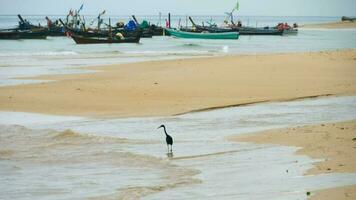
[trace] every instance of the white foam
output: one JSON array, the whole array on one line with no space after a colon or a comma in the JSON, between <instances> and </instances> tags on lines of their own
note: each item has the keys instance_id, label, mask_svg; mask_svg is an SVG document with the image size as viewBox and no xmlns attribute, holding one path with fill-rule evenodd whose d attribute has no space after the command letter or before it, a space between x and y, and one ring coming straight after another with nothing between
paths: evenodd
<instances>
[{"instance_id":1,"label":"white foam","mask_svg":"<svg viewBox=\"0 0 356 200\"><path fill-rule=\"evenodd\" d=\"M22 52L4 53L0 53L0 57L5 57L22 56L61 56L76 55L80 55L77 52L73 51L57 51L59 52L51 51L46 51L44 52Z\"/></svg>"}]
</instances>

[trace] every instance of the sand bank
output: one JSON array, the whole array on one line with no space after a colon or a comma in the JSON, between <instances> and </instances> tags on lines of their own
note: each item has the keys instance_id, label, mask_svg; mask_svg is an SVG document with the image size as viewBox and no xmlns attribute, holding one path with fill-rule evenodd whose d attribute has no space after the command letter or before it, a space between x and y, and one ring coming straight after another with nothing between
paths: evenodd
<instances>
[{"instance_id":1,"label":"sand bank","mask_svg":"<svg viewBox=\"0 0 356 200\"><path fill-rule=\"evenodd\" d=\"M0 88L0 110L11 111L18 111L64 115L119 117L138 116L153 116L172 115L197 110L267 101L280 101L320 95L348 95L356 93L356 50L310 53L298 53L267 55L245 55L177 60L169 61L155 61L129 64L95 67L100 72L89 74L40 77L44 79L57 80L54 82L6 87Z\"/></svg>"},{"instance_id":2,"label":"sand bank","mask_svg":"<svg viewBox=\"0 0 356 200\"><path fill-rule=\"evenodd\" d=\"M316 191L316 193L311 196L310 200L352 200L356 199L356 185L352 186L329 189L325 190Z\"/></svg>"},{"instance_id":3,"label":"sand bank","mask_svg":"<svg viewBox=\"0 0 356 200\"><path fill-rule=\"evenodd\" d=\"M304 28L315 28L332 29L345 29L356 28L356 21L353 22L349 21L341 21L339 22L324 23L318 24L306 24L299 27Z\"/></svg>"},{"instance_id":4,"label":"sand bank","mask_svg":"<svg viewBox=\"0 0 356 200\"><path fill-rule=\"evenodd\" d=\"M337 173L349 172L356 173L356 121L350 121L350 122L323 124L312 126L299 127L268 131L261 134L255 134L231 137L230 139L234 141L261 143L267 143L303 147L296 153L301 154L305 154L317 159L325 159L324 161L316 163L314 168L310 169L307 173L308 174ZM356 186L346 187L320 191L314 196L313 194L312 199L354 199L356 192Z\"/></svg>"}]
</instances>

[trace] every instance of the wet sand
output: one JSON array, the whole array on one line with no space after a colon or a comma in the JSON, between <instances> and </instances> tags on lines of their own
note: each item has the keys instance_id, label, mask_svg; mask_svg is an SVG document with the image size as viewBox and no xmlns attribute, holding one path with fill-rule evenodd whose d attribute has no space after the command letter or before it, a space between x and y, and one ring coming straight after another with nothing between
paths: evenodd
<instances>
[{"instance_id":1,"label":"wet sand","mask_svg":"<svg viewBox=\"0 0 356 200\"><path fill-rule=\"evenodd\" d=\"M317 191L315 195L314 193L309 199L312 200L352 200L356 199L356 185L353 186L345 187L343 187L330 189Z\"/></svg>"},{"instance_id":2,"label":"wet sand","mask_svg":"<svg viewBox=\"0 0 356 200\"><path fill-rule=\"evenodd\" d=\"M356 50L343 50L343 51L262 55L244 55L163 61L156 61L128 64L96 67L92 68L100 71L92 74L70 75L40 77L39 79L55 80L55 82L4 87L0 88L0 110L7 111L16 111L63 115L114 117L149 116L163 116L179 114L193 111L269 101L282 101L309 97L329 95L351 95L356 93Z\"/></svg>"},{"instance_id":3,"label":"wet sand","mask_svg":"<svg viewBox=\"0 0 356 200\"><path fill-rule=\"evenodd\" d=\"M0 181L6 186L0 188L0 196L16 199L31 194L28 199L41 197L48 198L55 191L58 198L117 199L124 197L137 199L148 195L146 199L165 199L168 195L174 199L192 199L212 197L208 199L298 199L306 199L306 192L352 184L356 184L356 174L334 174L311 176L303 176L304 172L312 166L314 160L304 155L293 155L298 148L292 147L235 143L224 140L228 135L265 130L277 127L309 123L317 124L326 121L344 121L356 118L355 109L356 96L351 97L331 97L288 102L262 104L181 115L160 118L102 119L94 119L0 112L0 138L0 166L1 170ZM168 132L175 138L174 158L166 159L165 139L162 130L155 129L161 124L167 124Z\"/></svg>"},{"instance_id":4,"label":"wet sand","mask_svg":"<svg viewBox=\"0 0 356 200\"><path fill-rule=\"evenodd\" d=\"M263 144L268 143L280 145L297 146L302 148L296 153L301 154L305 154L316 159L323 159L323 161L316 163L314 168L310 169L307 174L340 173L356 173L356 121L349 121L351 122L334 123L283 129L264 132L260 134L255 134L231 137L230 139L234 141L245 142L250 142ZM319 191L318 193L310 199L353 199L352 196L355 197L356 191L356 186L352 186L350 187L346 187Z\"/></svg>"},{"instance_id":5,"label":"wet sand","mask_svg":"<svg viewBox=\"0 0 356 200\"><path fill-rule=\"evenodd\" d=\"M339 22L326 23L316 24L308 24L300 26L300 28L315 28L332 29L343 29L356 28L356 21L353 22L349 21L341 21Z\"/></svg>"}]
</instances>

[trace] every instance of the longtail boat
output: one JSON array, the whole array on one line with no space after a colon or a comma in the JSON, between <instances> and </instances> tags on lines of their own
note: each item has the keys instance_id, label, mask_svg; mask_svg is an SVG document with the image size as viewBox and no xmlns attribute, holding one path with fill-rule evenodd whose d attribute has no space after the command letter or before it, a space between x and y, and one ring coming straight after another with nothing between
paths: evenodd
<instances>
[{"instance_id":1,"label":"longtail boat","mask_svg":"<svg viewBox=\"0 0 356 200\"><path fill-rule=\"evenodd\" d=\"M142 33L142 37L145 38L152 38L154 32L153 31L152 27L150 26L149 25L147 21L144 21L144 22L140 24L135 16L136 15L132 15L132 17L138 27L141 29Z\"/></svg>"},{"instance_id":2,"label":"longtail boat","mask_svg":"<svg viewBox=\"0 0 356 200\"><path fill-rule=\"evenodd\" d=\"M294 28L289 28L291 29L284 29L283 31L283 35L294 35L298 34L298 29Z\"/></svg>"},{"instance_id":3,"label":"longtail boat","mask_svg":"<svg viewBox=\"0 0 356 200\"><path fill-rule=\"evenodd\" d=\"M76 35L72 35L73 40L78 44L100 44L107 43L105 44L120 43L139 43L141 36L140 34L130 37L125 37L123 34L119 33L113 34L111 28L111 21L109 17L109 32L107 36L105 37L85 37Z\"/></svg>"},{"instance_id":4,"label":"longtail boat","mask_svg":"<svg viewBox=\"0 0 356 200\"><path fill-rule=\"evenodd\" d=\"M184 28L180 30L191 32L202 32L206 31L212 33L236 32L239 32L241 36L242 35L283 35L283 30L278 29L274 28L264 27L251 27L241 26L241 27L233 25L229 27L222 27L224 28L219 27L205 26L197 25L190 16L189 19L193 25L193 28Z\"/></svg>"},{"instance_id":5,"label":"longtail boat","mask_svg":"<svg viewBox=\"0 0 356 200\"><path fill-rule=\"evenodd\" d=\"M239 27L238 29L242 35L283 35L284 31L285 30L281 30L268 27Z\"/></svg>"},{"instance_id":6,"label":"longtail boat","mask_svg":"<svg viewBox=\"0 0 356 200\"><path fill-rule=\"evenodd\" d=\"M109 44L114 43L139 43L140 39L140 36L134 37L125 38L113 37L109 37L105 38L101 37L86 37L74 35L71 36L76 43L77 44L101 44L105 43Z\"/></svg>"},{"instance_id":7,"label":"longtail boat","mask_svg":"<svg viewBox=\"0 0 356 200\"><path fill-rule=\"evenodd\" d=\"M350 21L351 22L356 21L356 17L348 17L344 16L340 19L343 21Z\"/></svg>"},{"instance_id":8,"label":"longtail boat","mask_svg":"<svg viewBox=\"0 0 356 200\"><path fill-rule=\"evenodd\" d=\"M40 30L48 36L65 36L63 27L61 26L57 23L52 23L52 21L47 17L46 18L47 22L50 22L47 27L45 27L38 25L38 26L31 24L29 21L25 20L19 13L18 17L20 21L19 22L19 26L13 30L21 31L36 30Z\"/></svg>"},{"instance_id":9,"label":"longtail boat","mask_svg":"<svg viewBox=\"0 0 356 200\"><path fill-rule=\"evenodd\" d=\"M238 39L239 37L239 32L234 32L216 33L203 32L199 33L189 32L178 30L170 29L166 29L166 30L169 34L170 35L178 38L193 39Z\"/></svg>"},{"instance_id":10,"label":"longtail boat","mask_svg":"<svg viewBox=\"0 0 356 200\"><path fill-rule=\"evenodd\" d=\"M47 20L47 26L46 28L48 32L48 36L65 36L65 34L64 27L60 25L59 21L57 19L53 24L52 20L50 20L46 15L45 19Z\"/></svg>"},{"instance_id":11,"label":"longtail boat","mask_svg":"<svg viewBox=\"0 0 356 200\"><path fill-rule=\"evenodd\" d=\"M164 29L163 27L152 24L151 24L145 20L141 21L143 22L141 23L140 24L135 16L136 15L132 15L132 17L138 26L142 29L143 33L143 37L161 36L165 35L164 34Z\"/></svg>"},{"instance_id":12,"label":"longtail boat","mask_svg":"<svg viewBox=\"0 0 356 200\"><path fill-rule=\"evenodd\" d=\"M0 39L12 39L10 40L19 39L46 39L47 37L47 32L44 30L27 30L23 31L13 30L8 30L6 31L0 31Z\"/></svg>"},{"instance_id":13,"label":"longtail boat","mask_svg":"<svg viewBox=\"0 0 356 200\"><path fill-rule=\"evenodd\" d=\"M278 27L279 25L275 27L259 27L239 26L235 24L233 24L228 27L205 26L203 26L195 24L195 23L191 17L189 17L189 19L193 25L193 27L185 28L181 28L182 31L193 32L199 33L205 31L212 33L217 33L234 32L238 31L241 35L291 35L296 34L298 33L298 29L292 27L284 28L280 28Z\"/></svg>"},{"instance_id":14,"label":"longtail boat","mask_svg":"<svg viewBox=\"0 0 356 200\"><path fill-rule=\"evenodd\" d=\"M96 30L83 30L71 28L65 25L63 21L60 19L59 18L60 24L61 22L64 27L65 31L68 32L72 35L81 36L83 37L106 38L110 35L115 35L119 33L123 35L125 37L130 38L135 37L139 35L142 37L142 31L141 29L131 30L133 31L126 30L123 28L119 28L111 27L110 25L109 29L102 30L104 29Z\"/></svg>"}]
</instances>

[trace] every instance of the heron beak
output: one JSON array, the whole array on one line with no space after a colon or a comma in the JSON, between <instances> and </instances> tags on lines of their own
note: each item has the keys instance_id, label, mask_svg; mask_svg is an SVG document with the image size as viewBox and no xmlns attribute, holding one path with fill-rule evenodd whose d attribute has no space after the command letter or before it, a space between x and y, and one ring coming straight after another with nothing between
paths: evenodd
<instances>
[{"instance_id":1,"label":"heron beak","mask_svg":"<svg viewBox=\"0 0 356 200\"><path fill-rule=\"evenodd\" d=\"M162 128L162 126L161 126L156 129L158 129Z\"/></svg>"}]
</instances>

